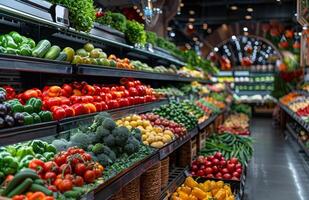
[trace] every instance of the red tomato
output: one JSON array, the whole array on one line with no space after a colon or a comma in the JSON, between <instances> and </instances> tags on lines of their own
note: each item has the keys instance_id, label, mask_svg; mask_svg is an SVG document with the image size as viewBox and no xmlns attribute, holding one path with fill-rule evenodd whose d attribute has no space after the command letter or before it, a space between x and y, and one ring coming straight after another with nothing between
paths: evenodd
<instances>
[{"instance_id":1,"label":"red tomato","mask_svg":"<svg viewBox=\"0 0 309 200\"><path fill-rule=\"evenodd\" d=\"M238 159L234 157L232 157L229 161L234 164L236 165L238 163Z\"/></svg>"},{"instance_id":2,"label":"red tomato","mask_svg":"<svg viewBox=\"0 0 309 200\"><path fill-rule=\"evenodd\" d=\"M46 188L49 190L53 192L57 192L57 187L54 185L50 185Z\"/></svg>"},{"instance_id":3,"label":"red tomato","mask_svg":"<svg viewBox=\"0 0 309 200\"><path fill-rule=\"evenodd\" d=\"M216 152L214 156L215 158L220 159L221 159L222 155L221 152Z\"/></svg>"},{"instance_id":4,"label":"red tomato","mask_svg":"<svg viewBox=\"0 0 309 200\"><path fill-rule=\"evenodd\" d=\"M54 160L58 166L62 166L61 165L66 163L67 161L67 154L65 153L59 153L61 154L57 154L54 159Z\"/></svg>"},{"instance_id":5,"label":"red tomato","mask_svg":"<svg viewBox=\"0 0 309 200\"><path fill-rule=\"evenodd\" d=\"M138 94L138 92L136 88L134 87L130 87L128 91L129 91L129 95L132 96L137 96Z\"/></svg>"},{"instance_id":6,"label":"red tomato","mask_svg":"<svg viewBox=\"0 0 309 200\"><path fill-rule=\"evenodd\" d=\"M227 163L227 168L230 173L233 173L235 170L235 164L231 163L229 163L228 165Z\"/></svg>"},{"instance_id":7,"label":"red tomato","mask_svg":"<svg viewBox=\"0 0 309 200\"><path fill-rule=\"evenodd\" d=\"M74 180L74 176L71 174L66 174L64 179L70 180L73 181Z\"/></svg>"},{"instance_id":8,"label":"red tomato","mask_svg":"<svg viewBox=\"0 0 309 200\"><path fill-rule=\"evenodd\" d=\"M75 186L82 187L84 184L84 179L80 176L76 176L74 180L73 179L73 183Z\"/></svg>"},{"instance_id":9,"label":"red tomato","mask_svg":"<svg viewBox=\"0 0 309 200\"><path fill-rule=\"evenodd\" d=\"M219 165L220 162L219 159L215 158L213 158L212 161L211 161L213 165Z\"/></svg>"},{"instance_id":10,"label":"red tomato","mask_svg":"<svg viewBox=\"0 0 309 200\"><path fill-rule=\"evenodd\" d=\"M240 174L242 173L242 169L240 168L236 168L236 171L234 171Z\"/></svg>"},{"instance_id":11,"label":"red tomato","mask_svg":"<svg viewBox=\"0 0 309 200\"><path fill-rule=\"evenodd\" d=\"M206 174L212 174L213 172L213 171L211 167L207 167L207 169L206 167L204 171L205 173Z\"/></svg>"},{"instance_id":12,"label":"red tomato","mask_svg":"<svg viewBox=\"0 0 309 200\"><path fill-rule=\"evenodd\" d=\"M236 172L233 172L232 176L235 177L240 178L240 174L239 173L235 171Z\"/></svg>"},{"instance_id":13,"label":"red tomato","mask_svg":"<svg viewBox=\"0 0 309 200\"><path fill-rule=\"evenodd\" d=\"M69 174L71 174L71 169L70 165L66 164L62 164L60 167L61 174L62 172L64 175Z\"/></svg>"},{"instance_id":14,"label":"red tomato","mask_svg":"<svg viewBox=\"0 0 309 200\"><path fill-rule=\"evenodd\" d=\"M230 173L229 172L227 168L223 168L221 171L222 174Z\"/></svg>"},{"instance_id":15,"label":"red tomato","mask_svg":"<svg viewBox=\"0 0 309 200\"><path fill-rule=\"evenodd\" d=\"M205 162L206 167L211 167L212 166L212 162L208 161Z\"/></svg>"},{"instance_id":16,"label":"red tomato","mask_svg":"<svg viewBox=\"0 0 309 200\"><path fill-rule=\"evenodd\" d=\"M213 174L207 174L206 178L212 178L210 179L214 178Z\"/></svg>"},{"instance_id":17,"label":"red tomato","mask_svg":"<svg viewBox=\"0 0 309 200\"><path fill-rule=\"evenodd\" d=\"M109 109L107 104L105 102L101 102L102 107L102 111L107 110Z\"/></svg>"},{"instance_id":18,"label":"red tomato","mask_svg":"<svg viewBox=\"0 0 309 200\"><path fill-rule=\"evenodd\" d=\"M217 173L219 170L217 166L213 166L212 169L213 173Z\"/></svg>"},{"instance_id":19,"label":"red tomato","mask_svg":"<svg viewBox=\"0 0 309 200\"><path fill-rule=\"evenodd\" d=\"M191 171L197 171L198 170L198 166L196 165L192 165L191 167Z\"/></svg>"},{"instance_id":20,"label":"red tomato","mask_svg":"<svg viewBox=\"0 0 309 200\"><path fill-rule=\"evenodd\" d=\"M205 175L204 171L202 170L198 170L196 174L197 176L201 176L201 177Z\"/></svg>"},{"instance_id":21,"label":"red tomato","mask_svg":"<svg viewBox=\"0 0 309 200\"><path fill-rule=\"evenodd\" d=\"M56 173L52 172L46 172L44 176L45 181L46 180L49 180L54 181L56 178Z\"/></svg>"},{"instance_id":22,"label":"red tomato","mask_svg":"<svg viewBox=\"0 0 309 200\"><path fill-rule=\"evenodd\" d=\"M102 170L101 170L97 168L96 168L93 170L95 174L96 179L97 178L98 178L102 176Z\"/></svg>"},{"instance_id":23,"label":"red tomato","mask_svg":"<svg viewBox=\"0 0 309 200\"><path fill-rule=\"evenodd\" d=\"M110 109L114 109L119 107L119 104L117 100L110 100L108 103L108 108Z\"/></svg>"},{"instance_id":24,"label":"red tomato","mask_svg":"<svg viewBox=\"0 0 309 200\"><path fill-rule=\"evenodd\" d=\"M59 168L56 162L52 161L47 161L49 162L45 162L44 165L44 171L47 172L53 172L58 173Z\"/></svg>"},{"instance_id":25,"label":"red tomato","mask_svg":"<svg viewBox=\"0 0 309 200\"><path fill-rule=\"evenodd\" d=\"M95 174L93 170L87 170L84 174L84 178L85 182L90 183L94 182L95 178L96 178Z\"/></svg>"},{"instance_id":26,"label":"red tomato","mask_svg":"<svg viewBox=\"0 0 309 200\"><path fill-rule=\"evenodd\" d=\"M60 191L63 192L67 191L72 190L73 186L72 181L67 179L62 180L61 182L59 182L58 186L57 186Z\"/></svg>"},{"instance_id":27,"label":"red tomato","mask_svg":"<svg viewBox=\"0 0 309 200\"><path fill-rule=\"evenodd\" d=\"M86 168L85 164L81 163L79 163L75 165L74 172L78 175L83 176L86 170Z\"/></svg>"},{"instance_id":28,"label":"red tomato","mask_svg":"<svg viewBox=\"0 0 309 200\"><path fill-rule=\"evenodd\" d=\"M83 153L82 156L82 157L85 161L89 161L93 159L92 158L91 155L87 153Z\"/></svg>"},{"instance_id":29,"label":"red tomato","mask_svg":"<svg viewBox=\"0 0 309 200\"><path fill-rule=\"evenodd\" d=\"M222 177L224 177L222 178L227 180L231 179L232 176L228 173L225 173L225 175L224 173Z\"/></svg>"},{"instance_id":30,"label":"red tomato","mask_svg":"<svg viewBox=\"0 0 309 200\"><path fill-rule=\"evenodd\" d=\"M120 107L122 107L129 106L129 102L127 98L122 98L118 100Z\"/></svg>"},{"instance_id":31,"label":"red tomato","mask_svg":"<svg viewBox=\"0 0 309 200\"><path fill-rule=\"evenodd\" d=\"M221 167L225 167L226 165L226 161L225 160L221 160L219 164Z\"/></svg>"}]
</instances>

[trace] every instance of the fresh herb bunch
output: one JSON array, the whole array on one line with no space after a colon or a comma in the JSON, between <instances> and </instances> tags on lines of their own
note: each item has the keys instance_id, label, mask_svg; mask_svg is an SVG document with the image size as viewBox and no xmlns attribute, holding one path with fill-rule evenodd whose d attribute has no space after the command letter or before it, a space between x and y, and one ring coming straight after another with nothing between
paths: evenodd
<instances>
[{"instance_id":1,"label":"fresh herb bunch","mask_svg":"<svg viewBox=\"0 0 309 200\"><path fill-rule=\"evenodd\" d=\"M97 22L104 25L109 26L119 31L124 32L125 32L126 28L126 23L127 19L126 18L123 14L119 13L113 13L109 11L106 11L103 16L96 19L96 23Z\"/></svg>"},{"instance_id":2,"label":"fresh herb bunch","mask_svg":"<svg viewBox=\"0 0 309 200\"><path fill-rule=\"evenodd\" d=\"M93 25L93 23L95 19L95 11L93 3L93 0L73 0L75 1L69 0L48 0L51 2L55 4L59 4L69 9L69 17L70 21L73 25L76 30L81 31L89 32L91 29Z\"/></svg>"},{"instance_id":3,"label":"fresh herb bunch","mask_svg":"<svg viewBox=\"0 0 309 200\"><path fill-rule=\"evenodd\" d=\"M149 43L153 45L156 45L157 38L157 34L155 32L147 31L146 32L147 40L146 38L147 43Z\"/></svg>"},{"instance_id":4,"label":"fresh herb bunch","mask_svg":"<svg viewBox=\"0 0 309 200\"><path fill-rule=\"evenodd\" d=\"M110 26L111 26L112 22L113 24L113 19L110 11L106 11L103 16L96 18L96 19L95 21L103 25Z\"/></svg>"},{"instance_id":5,"label":"fresh herb bunch","mask_svg":"<svg viewBox=\"0 0 309 200\"><path fill-rule=\"evenodd\" d=\"M131 21L128 20L127 23L127 25L125 33L128 40L130 42L134 44L138 44L145 45L146 41L146 33L144 29L144 25L139 23L140 22L133 21L135 20Z\"/></svg>"}]
</instances>

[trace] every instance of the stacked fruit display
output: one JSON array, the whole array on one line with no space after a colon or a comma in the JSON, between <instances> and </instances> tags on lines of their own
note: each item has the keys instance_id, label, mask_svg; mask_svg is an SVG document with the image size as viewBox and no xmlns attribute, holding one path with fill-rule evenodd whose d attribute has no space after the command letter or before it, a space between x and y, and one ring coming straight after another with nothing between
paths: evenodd
<instances>
[{"instance_id":1,"label":"stacked fruit display","mask_svg":"<svg viewBox=\"0 0 309 200\"><path fill-rule=\"evenodd\" d=\"M245 137L233 134L225 133L224 134L218 135L219 134L214 134L210 137L207 140L203 149L199 152L201 154L199 155L207 156L215 154L218 150L222 154L224 158L229 159L236 157L239 161L241 164L246 165L251 158L253 154L252 139L249 137Z\"/></svg>"},{"instance_id":2,"label":"stacked fruit display","mask_svg":"<svg viewBox=\"0 0 309 200\"><path fill-rule=\"evenodd\" d=\"M213 104L214 103L208 102L204 99L200 99L195 103L204 110L208 108L209 109L215 114L221 113L219 112L221 111L220 108Z\"/></svg>"},{"instance_id":3,"label":"stacked fruit display","mask_svg":"<svg viewBox=\"0 0 309 200\"><path fill-rule=\"evenodd\" d=\"M206 100L205 101L214 105L218 108L220 109L224 109L226 105L225 104L224 102L216 100L215 98L211 97L206 97L202 99Z\"/></svg>"},{"instance_id":4,"label":"stacked fruit display","mask_svg":"<svg viewBox=\"0 0 309 200\"><path fill-rule=\"evenodd\" d=\"M235 200L235 198L231 189L230 185L226 184L222 181L212 181L208 180L204 182L200 183L196 182L192 177L187 177L184 183L179 187L175 190L177 191L172 194L171 200L175 200L194 199L201 199L208 200L212 199L223 200Z\"/></svg>"},{"instance_id":5,"label":"stacked fruit display","mask_svg":"<svg viewBox=\"0 0 309 200\"><path fill-rule=\"evenodd\" d=\"M191 169L191 175L194 176L210 178L222 179L227 180L240 180L242 173L243 168L241 163L239 162L237 158L233 157L230 159L226 160L220 152L217 152L213 155L205 157L203 156L198 156L197 159L192 162Z\"/></svg>"},{"instance_id":6,"label":"stacked fruit display","mask_svg":"<svg viewBox=\"0 0 309 200\"><path fill-rule=\"evenodd\" d=\"M177 75L178 74L182 76L188 77L192 77L197 78L204 79L205 77L204 73L201 71L195 70L187 67L183 67L177 71Z\"/></svg>"},{"instance_id":7,"label":"stacked fruit display","mask_svg":"<svg viewBox=\"0 0 309 200\"><path fill-rule=\"evenodd\" d=\"M182 91L175 87L171 86L170 87L166 87L158 88L154 89L155 92L158 98L163 97L173 97L184 96L184 93Z\"/></svg>"},{"instance_id":8,"label":"stacked fruit display","mask_svg":"<svg viewBox=\"0 0 309 200\"><path fill-rule=\"evenodd\" d=\"M163 117L167 119L175 121L177 123L181 124L186 127L187 130L190 130L197 126L197 118L191 114L184 108L180 102L172 101L171 103L164 105L160 106L160 107L153 110L153 114L154 113Z\"/></svg>"},{"instance_id":9,"label":"stacked fruit display","mask_svg":"<svg viewBox=\"0 0 309 200\"><path fill-rule=\"evenodd\" d=\"M239 135L248 135L250 134L249 127L249 119L248 115L241 113L239 114L233 114L229 116L228 117L224 122L222 125L220 125L218 129L219 133L229 133Z\"/></svg>"},{"instance_id":10,"label":"stacked fruit display","mask_svg":"<svg viewBox=\"0 0 309 200\"><path fill-rule=\"evenodd\" d=\"M291 93L285 96L280 99L280 102L287 106L290 110L294 112L305 120L307 120L309 115L309 98L305 96L295 93Z\"/></svg>"},{"instance_id":11,"label":"stacked fruit display","mask_svg":"<svg viewBox=\"0 0 309 200\"><path fill-rule=\"evenodd\" d=\"M158 119L154 122L154 126L150 123L152 122L146 119L147 118L151 118L152 119L156 117L155 115L149 114L148 113L147 117L144 114L143 116L135 115L128 116L117 121L117 125L122 125L130 129L136 128L141 131L141 136L142 142L146 145L148 145L155 148L161 148L161 147L175 139L175 136L171 129L163 126L163 122L162 120L162 126L160 125L156 125L156 124L161 124L161 119L157 118ZM164 121L168 123L164 123L165 124L169 123L169 121Z\"/></svg>"},{"instance_id":12,"label":"stacked fruit display","mask_svg":"<svg viewBox=\"0 0 309 200\"><path fill-rule=\"evenodd\" d=\"M181 106L188 112L194 116L198 119L198 123L201 123L208 119L209 117L208 113L205 113L203 109L202 109L192 101L188 100L185 100L181 102Z\"/></svg>"}]
</instances>

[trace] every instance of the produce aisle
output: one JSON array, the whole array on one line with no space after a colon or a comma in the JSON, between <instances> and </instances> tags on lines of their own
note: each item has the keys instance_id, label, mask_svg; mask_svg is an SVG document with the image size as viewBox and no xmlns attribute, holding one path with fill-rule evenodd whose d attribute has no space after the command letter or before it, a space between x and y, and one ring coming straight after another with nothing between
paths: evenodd
<instances>
[{"instance_id":1,"label":"produce aisle","mask_svg":"<svg viewBox=\"0 0 309 200\"><path fill-rule=\"evenodd\" d=\"M272 126L272 120L269 118L256 118L252 120L251 127L252 136L255 140L254 145L254 153L248 169L245 192L245 200L261 200L259 199L286 200L292 199L295 200L302 200L309 199L309 193L308 189L309 181L309 175L302 161L301 155L297 152L297 148L295 148L295 143L289 139L285 141L284 137L278 129L278 128Z\"/></svg>"}]
</instances>

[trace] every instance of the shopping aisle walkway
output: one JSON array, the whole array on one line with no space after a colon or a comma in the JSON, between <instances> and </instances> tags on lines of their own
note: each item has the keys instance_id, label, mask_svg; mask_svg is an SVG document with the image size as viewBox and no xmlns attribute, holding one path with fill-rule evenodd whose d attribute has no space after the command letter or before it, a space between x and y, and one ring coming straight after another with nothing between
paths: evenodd
<instances>
[{"instance_id":1,"label":"shopping aisle walkway","mask_svg":"<svg viewBox=\"0 0 309 200\"><path fill-rule=\"evenodd\" d=\"M254 146L254 155L249 165L247 176L245 193L246 193L244 200L309 200L309 171L301 160L301 156L293 146L291 142L285 141L283 136L278 129L272 126L272 120L269 119L256 118L252 120L251 127L252 135L255 141Z\"/></svg>"}]
</instances>

